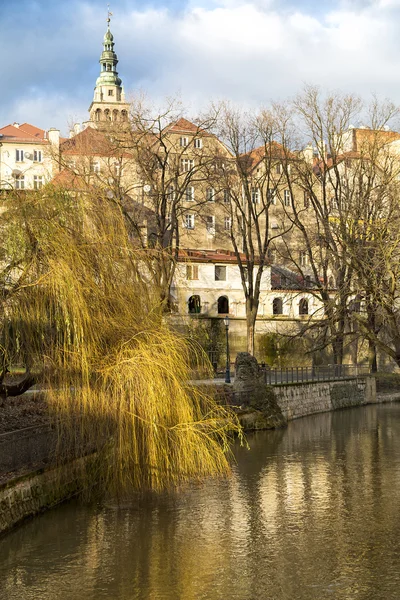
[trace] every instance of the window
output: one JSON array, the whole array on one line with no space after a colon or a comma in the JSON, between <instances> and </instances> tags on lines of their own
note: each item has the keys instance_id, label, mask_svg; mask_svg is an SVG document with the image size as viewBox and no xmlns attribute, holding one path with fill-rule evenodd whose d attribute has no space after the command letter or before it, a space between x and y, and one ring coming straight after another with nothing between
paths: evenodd
<instances>
[{"instance_id":1,"label":"window","mask_svg":"<svg viewBox=\"0 0 400 600\"><path fill-rule=\"evenodd\" d=\"M224 189L223 192L223 199L224 203L229 203L230 201L230 193L228 189Z\"/></svg>"},{"instance_id":2,"label":"window","mask_svg":"<svg viewBox=\"0 0 400 600\"><path fill-rule=\"evenodd\" d=\"M215 190L212 188L207 188L206 193L206 200L210 202L213 202L215 199Z\"/></svg>"},{"instance_id":3,"label":"window","mask_svg":"<svg viewBox=\"0 0 400 600\"><path fill-rule=\"evenodd\" d=\"M188 303L188 310L189 314L199 314L201 311L201 299L199 295L194 295L189 298Z\"/></svg>"},{"instance_id":4,"label":"window","mask_svg":"<svg viewBox=\"0 0 400 600\"><path fill-rule=\"evenodd\" d=\"M17 148L16 153L16 162L23 162L24 160L24 151L22 150L18 150Z\"/></svg>"},{"instance_id":5,"label":"window","mask_svg":"<svg viewBox=\"0 0 400 600\"><path fill-rule=\"evenodd\" d=\"M120 176L122 172L121 165L119 162L115 162L117 163L114 163L114 174L117 178L118 177Z\"/></svg>"},{"instance_id":6,"label":"window","mask_svg":"<svg viewBox=\"0 0 400 600\"><path fill-rule=\"evenodd\" d=\"M308 265L308 255L306 251L300 251L300 264L303 268L304 267Z\"/></svg>"},{"instance_id":7,"label":"window","mask_svg":"<svg viewBox=\"0 0 400 600\"><path fill-rule=\"evenodd\" d=\"M197 280L199 279L198 274L198 265L186 265L186 279L189 280Z\"/></svg>"},{"instance_id":8,"label":"window","mask_svg":"<svg viewBox=\"0 0 400 600\"><path fill-rule=\"evenodd\" d=\"M194 201L194 187L190 186L186 188L185 193L185 200L188 201Z\"/></svg>"},{"instance_id":9,"label":"window","mask_svg":"<svg viewBox=\"0 0 400 600\"><path fill-rule=\"evenodd\" d=\"M231 230L232 225L231 218L232 217L224 217L224 229L227 231Z\"/></svg>"},{"instance_id":10,"label":"window","mask_svg":"<svg viewBox=\"0 0 400 600\"><path fill-rule=\"evenodd\" d=\"M92 161L90 167L91 171L98 174L100 171L100 165L99 161Z\"/></svg>"},{"instance_id":11,"label":"window","mask_svg":"<svg viewBox=\"0 0 400 600\"><path fill-rule=\"evenodd\" d=\"M174 201L176 197L176 196L173 184L172 186L171 184L167 189L167 199L171 201Z\"/></svg>"},{"instance_id":12,"label":"window","mask_svg":"<svg viewBox=\"0 0 400 600\"><path fill-rule=\"evenodd\" d=\"M194 160L192 159L181 159L181 172L189 172L194 166Z\"/></svg>"},{"instance_id":13,"label":"window","mask_svg":"<svg viewBox=\"0 0 400 600\"><path fill-rule=\"evenodd\" d=\"M197 149L201 149L202 147L202 140L197 138L197 139L194 140L194 147Z\"/></svg>"},{"instance_id":14,"label":"window","mask_svg":"<svg viewBox=\"0 0 400 600\"><path fill-rule=\"evenodd\" d=\"M194 226L195 221L194 214L186 214L184 217L184 227L187 229L194 229L195 224Z\"/></svg>"},{"instance_id":15,"label":"window","mask_svg":"<svg viewBox=\"0 0 400 600\"><path fill-rule=\"evenodd\" d=\"M276 165L276 174L281 175L282 173L282 166L280 163Z\"/></svg>"},{"instance_id":16,"label":"window","mask_svg":"<svg viewBox=\"0 0 400 600\"><path fill-rule=\"evenodd\" d=\"M34 150L33 154L34 158L33 157L34 162L42 162L42 151L38 150Z\"/></svg>"},{"instance_id":17,"label":"window","mask_svg":"<svg viewBox=\"0 0 400 600\"><path fill-rule=\"evenodd\" d=\"M215 235L215 217L213 216L206 216L206 228L208 233L212 235Z\"/></svg>"},{"instance_id":18,"label":"window","mask_svg":"<svg viewBox=\"0 0 400 600\"><path fill-rule=\"evenodd\" d=\"M338 210L338 201L336 197L332 197L330 200L331 211L332 210Z\"/></svg>"},{"instance_id":19,"label":"window","mask_svg":"<svg viewBox=\"0 0 400 600\"><path fill-rule=\"evenodd\" d=\"M309 208L310 204L310 201L311 197L309 192L305 191L304 194L304 208Z\"/></svg>"},{"instance_id":20,"label":"window","mask_svg":"<svg viewBox=\"0 0 400 600\"><path fill-rule=\"evenodd\" d=\"M258 204L260 200L260 193L258 188L252 188L251 191L251 199L253 203Z\"/></svg>"},{"instance_id":21,"label":"window","mask_svg":"<svg viewBox=\"0 0 400 600\"><path fill-rule=\"evenodd\" d=\"M34 188L35 190L40 189L43 187L43 176L39 176L35 175L33 178L34 182Z\"/></svg>"},{"instance_id":22,"label":"window","mask_svg":"<svg viewBox=\"0 0 400 600\"><path fill-rule=\"evenodd\" d=\"M274 298L272 306L273 311L273 315L279 315L283 314L283 303L281 298Z\"/></svg>"},{"instance_id":23,"label":"window","mask_svg":"<svg viewBox=\"0 0 400 600\"><path fill-rule=\"evenodd\" d=\"M229 301L228 297L224 296L222 296L218 298L217 305L218 314L228 314L229 312Z\"/></svg>"},{"instance_id":24,"label":"window","mask_svg":"<svg viewBox=\"0 0 400 600\"><path fill-rule=\"evenodd\" d=\"M308 300L304 298L302 298L299 303L299 315L308 315Z\"/></svg>"},{"instance_id":25,"label":"window","mask_svg":"<svg viewBox=\"0 0 400 600\"><path fill-rule=\"evenodd\" d=\"M276 230L280 229L279 228L279 224L275 221L273 221L275 220L271 221L271 229Z\"/></svg>"},{"instance_id":26,"label":"window","mask_svg":"<svg viewBox=\"0 0 400 600\"><path fill-rule=\"evenodd\" d=\"M186 147L188 144L188 138L186 137L180 137L180 146L182 147Z\"/></svg>"},{"instance_id":27,"label":"window","mask_svg":"<svg viewBox=\"0 0 400 600\"><path fill-rule=\"evenodd\" d=\"M275 190L270 188L269 187L267 194L267 198L269 203L275 205L276 203L276 197Z\"/></svg>"},{"instance_id":28,"label":"window","mask_svg":"<svg viewBox=\"0 0 400 600\"><path fill-rule=\"evenodd\" d=\"M108 96L113 96L113 90L109 89L108 92Z\"/></svg>"},{"instance_id":29,"label":"window","mask_svg":"<svg viewBox=\"0 0 400 600\"><path fill-rule=\"evenodd\" d=\"M215 265L215 281L226 281L226 266Z\"/></svg>"},{"instance_id":30,"label":"window","mask_svg":"<svg viewBox=\"0 0 400 600\"><path fill-rule=\"evenodd\" d=\"M291 204L291 195L290 190L286 190L288 189L284 190L284 205L286 206L290 206Z\"/></svg>"},{"instance_id":31,"label":"window","mask_svg":"<svg viewBox=\"0 0 400 600\"><path fill-rule=\"evenodd\" d=\"M24 175L16 175L15 180L15 189L19 189L21 190L25 189L25 179Z\"/></svg>"}]
</instances>

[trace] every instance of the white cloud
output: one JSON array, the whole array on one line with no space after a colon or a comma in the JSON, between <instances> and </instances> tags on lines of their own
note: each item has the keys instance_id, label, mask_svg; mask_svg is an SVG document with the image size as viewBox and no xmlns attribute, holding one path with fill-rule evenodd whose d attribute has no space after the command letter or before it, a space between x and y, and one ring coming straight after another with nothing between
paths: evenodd
<instances>
[{"instance_id":1,"label":"white cloud","mask_svg":"<svg viewBox=\"0 0 400 600\"><path fill-rule=\"evenodd\" d=\"M374 0L369 3L351 0L343 1L338 8L317 17L308 14L299 7L280 13L278 0L260 0L248 3L238 0L211 1L201 6L194 1L179 13L154 8L120 14L115 9L112 28L120 61L119 68L127 90L142 88L155 98L180 93L183 100L192 105L194 110L207 104L209 100L224 97L243 103L257 105L296 94L305 82L315 83L331 89L341 89L367 95L374 90L400 103L400 89L397 82L400 59L400 40L398 34L400 15L400 0ZM8 48L14 44L14 66L25 72L35 70L35 89L22 90L7 109L21 120L36 121L38 125L63 127L70 114L86 118L96 78L104 25L98 22L98 12L88 4L82 4L73 20L60 29L50 31L36 56L31 58L27 49L31 40L28 35L20 56L17 38L9 37Z\"/></svg>"}]
</instances>

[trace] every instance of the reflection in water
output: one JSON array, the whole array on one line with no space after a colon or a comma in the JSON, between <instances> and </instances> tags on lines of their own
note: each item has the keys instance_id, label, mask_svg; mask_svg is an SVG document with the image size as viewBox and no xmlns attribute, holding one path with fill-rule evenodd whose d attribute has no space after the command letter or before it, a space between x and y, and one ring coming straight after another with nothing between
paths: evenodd
<instances>
[{"instance_id":1,"label":"reflection in water","mask_svg":"<svg viewBox=\"0 0 400 600\"><path fill-rule=\"evenodd\" d=\"M387 600L399 598L400 568L400 442L400 405L368 407L308 417L290 424L287 430L257 433L249 437L251 449L237 448L237 464L231 479L195 485L177 494L141 499L124 506L85 506L69 503L26 523L0 540L0 600L258 600L321 600L328 597L337 600Z\"/></svg>"}]
</instances>

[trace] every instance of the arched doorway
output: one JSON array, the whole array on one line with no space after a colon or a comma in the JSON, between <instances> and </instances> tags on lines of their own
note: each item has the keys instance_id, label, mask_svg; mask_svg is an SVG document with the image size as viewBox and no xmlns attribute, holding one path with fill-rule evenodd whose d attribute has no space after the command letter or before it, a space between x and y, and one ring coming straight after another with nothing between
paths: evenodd
<instances>
[{"instance_id":1,"label":"arched doorway","mask_svg":"<svg viewBox=\"0 0 400 600\"><path fill-rule=\"evenodd\" d=\"M218 314L229 314L229 300L227 296L222 296L218 298Z\"/></svg>"},{"instance_id":2,"label":"arched doorway","mask_svg":"<svg viewBox=\"0 0 400 600\"><path fill-rule=\"evenodd\" d=\"M201 300L199 295L194 295L189 298L188 303L188 310L189 314L199 314L201 311Z\"/></svg>"}]
</instances>

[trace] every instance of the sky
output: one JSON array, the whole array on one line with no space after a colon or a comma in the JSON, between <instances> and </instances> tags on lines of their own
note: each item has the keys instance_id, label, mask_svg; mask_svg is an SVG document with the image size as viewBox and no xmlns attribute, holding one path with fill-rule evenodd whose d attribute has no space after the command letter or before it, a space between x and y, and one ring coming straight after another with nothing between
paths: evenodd
<instances>
[{"instance_id":1,"label":"sky","mask_svg":"<svg viewBox=\"0 0 400 600\"><path fill-rule=\"evenodd\" d=\"M400 0L256 0L252 1L232 0L110 0L112 15L111 27L119 60L118 70L128 98L142 92L160 105L165 97L180 96L190 118L212 101L227 99L247 107L267 106L271 101L285 100L299 93L305 84L319 85L324 90L356 93L367 99L374 93L383 98L389 98L400 105ZM0 0L0 39L1 77L0 126L15 122L29 122L42 128L57 127L65 134L73 123L87 120L95 82L99 72L99 59L106 27L107 1L91 0Z\"/></svg>"}]
</instances>

